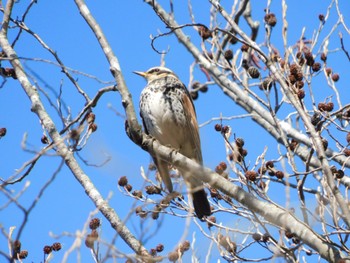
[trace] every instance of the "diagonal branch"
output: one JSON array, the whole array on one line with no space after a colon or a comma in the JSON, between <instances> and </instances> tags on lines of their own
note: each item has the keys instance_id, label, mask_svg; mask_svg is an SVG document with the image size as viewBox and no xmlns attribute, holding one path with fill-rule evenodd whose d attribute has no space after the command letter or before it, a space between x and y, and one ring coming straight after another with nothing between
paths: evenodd
<instances>
[{"instance_id":1,"label":"diagonal branch","mask_svg":"<svg viewBox=\"0 0 350 263\"><path fill-rule=\"evenodd\" d=\"M0 33L0 45L15 70L16 75L24 91L31 102L31 111L36 114L52 140L56 145L57 152L82 186L87 194L101 212L111 224L111 225L131 248L139 255L148 256L148 252L142 245L137 238L136 239L127 227L126 227L113 208L105 201L88 176L79 165L72 152L68 148L58 131L55 124L46 110L43 104L36 88L31 84L26 75L22 65L16 53L10 44L7 38L7 30L3 27ZM8 24L14 0L9 0L8 2L9 10L5 10L5 14L3 24Z\"/></svg>"},{"instance_id":2,"label":"diagonal branch","mask_svg":"<svg viewBox=\"0 0 350 263\"><path fill-rule=\"evenodd\" d=\"M131 135L136 141L140 143L142 141L141 134L142 129L137 120L136 114L134 108L131 94L128 89L125 82L118 59L114 54L112 49L107 40L100 27L90 12L84 1L85 0L74 0L81 14L91 29L99 43L110 65L110 70L114 77L117 84L117 88L122 98L122 104L125 109L127 117L127 125L130 126Z\"/></svg>"}]
</instances>

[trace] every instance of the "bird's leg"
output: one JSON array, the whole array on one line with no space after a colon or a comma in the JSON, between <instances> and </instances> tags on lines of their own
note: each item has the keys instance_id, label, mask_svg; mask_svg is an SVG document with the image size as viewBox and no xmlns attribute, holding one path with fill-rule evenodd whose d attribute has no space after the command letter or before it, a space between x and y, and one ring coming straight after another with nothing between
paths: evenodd
<instances>
[{"instance_id":1,"label":"bird's leg","mask_svg":"<svg viewBox=\"0 0 350 263\"><path fill-rule=\"evenodd\" d=\"M171 158L174 153L177 154L181 151L181 146L178 148L176 148L171 145L167 145L167 147L171 149L171 152L169 154L169 158L170 156Z\"/></svg>"},{"instance_id":2,"label":"bird's leg","mask_svg":"<svg viewBox=\"0 0 350 263\"><path fill-rule=\"evenodd\" d=\"M152 145L152 149L154 148L153 145L154 141L156 141L156 138L150 135L147 135L147 139L150 139L151 141L152 142L148 143L145 141L143 141L141 146L143 150L149 151L148 150L147 144L148 145ZM152 155L154 154L149 153ZM154 152L153 149L152 152Z\"/></svg>"}]
</instances>

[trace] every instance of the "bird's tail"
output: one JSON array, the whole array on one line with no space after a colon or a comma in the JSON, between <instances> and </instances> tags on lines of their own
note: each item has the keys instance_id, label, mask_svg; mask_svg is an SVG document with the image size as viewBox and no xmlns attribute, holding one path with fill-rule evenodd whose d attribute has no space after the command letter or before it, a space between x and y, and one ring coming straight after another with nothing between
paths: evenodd
<instances>
[{"instance_id":1,"label":"bird's tail","mask_svg":"<svg viewBox=\"0 0 350 263\"><path fill-rule=\"evenodd\" d=\"M211 214L211 210L209 202L207 198L207 195L204 189L202 189L192 193L193 204L195 212L198 218L201 219L205 216L209 216Z\"/></svg>"}]
</instances>

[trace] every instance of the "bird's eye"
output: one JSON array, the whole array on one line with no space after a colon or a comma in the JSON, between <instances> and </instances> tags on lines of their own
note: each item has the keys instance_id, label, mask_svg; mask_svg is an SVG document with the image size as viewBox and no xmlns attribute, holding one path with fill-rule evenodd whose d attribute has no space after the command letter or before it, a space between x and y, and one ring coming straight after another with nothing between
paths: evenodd
<instances>
[{"instance_id":1,"label":"bird's eye","mask_svg":"<svg viewBox=\"0 0 350 263\"><path fill-rule=\"evenodd\" d=\"M152 69L150 73L157 73L161 70L159 68L156 68Z\"/></svg>"}]
</instances>

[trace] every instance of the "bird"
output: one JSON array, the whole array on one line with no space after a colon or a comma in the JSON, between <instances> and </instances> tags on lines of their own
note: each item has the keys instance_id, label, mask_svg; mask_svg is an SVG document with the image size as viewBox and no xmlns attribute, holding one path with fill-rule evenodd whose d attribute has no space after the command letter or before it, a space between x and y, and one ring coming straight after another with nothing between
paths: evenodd
<instances>
[{"instance_id":1,"label":"bird","mask_svg":"<svg viewBox=\"0 0 350 263\"><path fill-rule=\"evenodd\" d=\"M172 70L159 66L151 68L145 72L138 71L134 71L134 73L141 76L146 79L147 83L140 96L140 113L145 131L149 135L153 137L165 146L170 146L178 152L202 165L203 161L200 141L199 130L195 109L191 96L186 87ZM190 194L191 193L194 210L198 218L200 219L211 214L211 209L203 183L201 180L190 175L189 171L178 169L180 173L184 178ZM164 184L169 192L173 192L173 186L169 172L169 164L157 156L153 156L153 160Z\"/></svg>"}]
</instances>

